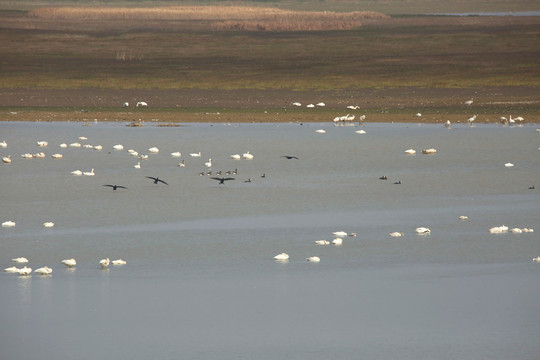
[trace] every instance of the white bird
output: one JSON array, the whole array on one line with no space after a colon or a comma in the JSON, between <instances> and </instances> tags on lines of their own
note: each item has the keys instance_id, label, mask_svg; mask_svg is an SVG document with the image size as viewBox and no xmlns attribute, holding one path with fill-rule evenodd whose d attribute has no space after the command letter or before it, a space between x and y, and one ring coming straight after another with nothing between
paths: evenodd
<instances>
[{"instance_id":1,"label":"white bird","mask_svg":"<svg viewBox=\"0 0 540 360\"><path fill-rule=\"evenodd\" d=\"M44 222L43 225L44 227L49 228L53 227L55 226L54 222Z\"/></svg>"},{"instance_id":2,"label":"white bird","mask_svg":"<svg viewBox=\"0 0 540 360\"><path fill-rule=\"evenodd\" d=\"M101 267L101 268L105 268L109 266L110 262L110 259L108 258L104 259L101 259L99 262L99 263Z\"/></svg>"},{"instance_id":3,"label":"white bird","mask_svg":"<svg viewBox=\"0 0 540 360\"><path fill-rule=\"evenodd\" d=\"M231 158L235 160L240 160L241 158L242 157L238 154L234 154L230 155Z\"/></svg>"},{"instance_id":4,"label":"white bird","mask_svg":"<svg viewBox=\"0 0 540 360\"><path fill-rule=\"evenodd\" d=\"M159 151L160 150L156 147L152 147L148 149L149 152L154 153L158 153Z\"/></svg>"},{"instance_id":5,"label":"white bird","mask_svg":"<svg viewBox=\"0 0 540 360\"><path fill-rule=\"evenodd\" d=\"M97 145L93 147L95 150L101 151L103 149L102 145Z\"/></svg>"},{"instance_id":6,"label":"white bird","mask_svg":"<svg viewBox=\"0 0 540 360\"><path fill-rule=\"evenodd\" d=\"M71 171L70 174L77 176L82 176L82 171L80 170L74 170L76 171Z\"/></svg>"},{"instance_id":7,"label":"white bird","mask_svg":"<svg viewBox=\"0 0 540 360\"><path fill-rule=\"evenodd\" d=\"M293 106L297 106L297 107L301 106L301 103L299 102L293 102L292 104Z\"/></svg>"},{"instance_id":8,"label":"white bird","mask_svg":"<svg viewBox=\"0 0 540 360\"><path fill-rule=\"evenodd\" d=\"M88 176L93 176L95 175L94 170L94 168L92 168L90 172L83 172L83 175Z\"/></svg>"},{"instance_id":9,"label":"white bird","mask_svg":"<svg viewBox=\"0 0 540 360\"><path fill-rule=\"evenodd\" d=\"M333 238L332 243L334 245L342 245L343 241L343 239L339 237L338 237L334 239Z\"/></svg>"},{"instance_id":10,"label":"white bird","mask_svg":"<svg viewBox=\"0 0 540 360\"><path fill-rule=\"evenodd\" d=\"M12 159L11 161L11 155L6 156L8 157L2 157L2 161L5 163L11 163Z\"/></svg>"},{"instance_id":11,"label":"white bird","mask_svg":"<svg viewBox=\"0 0 540 360\"><path fill-rule=\"evenodd\" d=\"M325 103L324 102L320 102L316 104L316 106L323 107L325 106Z\"/></svg>"},{"instance_id":12,"label":"white bird","mask_svg":"<svg viewBox=\"0 0 540 360\"><path fill-rule=\"evenodd\" d=\"M210 168L212 165L212 160L210 157L209 159L205 164L206 167Z\"/></svg>"},{"instance_id":13,"label":"white bird","mask_svg":"<svg viewBox=\"0 0 540 360\"><path fill-rule=\"evenodd\" d=\"M50 156L55 159L59 159L63 157L63 155L58 153L54 154Z\"/></svg>"},{"instance_id":14,"label":"white bird","mask_svg":"<svg viewBox=\"0 0 540 360\"><path fill-rule=\"evenodd\" d=\"M121 259L116 259L118 260L113 260L111 263L114 265L118 266L121 265L125 265L127 262L126 261Z\"/></svg>"},{"instance_id":15,"label":"white bird","mask_svg":"<svg viewBox=\"0 0 540 360\"><path fill-rule=\"evenodd\" d=\"M0 148L7 148L7 144L5 140L4 139L1 143L0 141Z\"/></svg>"},{"instance_id":16,"label":"white bird","mask_svg":"<svg viewBox=\"0 0 540 360\"><path fill-rule=\"evenodd\" d=\"M77 142L73 143L72 143L68 146L73 147L81 147L81 144Z\"/></svg>"},{"instance_id":17,"label":"white bird","mask_svg":"<svg viewBox=\"0 0 540 360\"><path fill-rule=\"evenodd\" d=\"M457 218L460 220L464 220L462 221L467 220L468 220L468 216L462 215Z\"/></svg>"},{"instance_id":18,"label":"white bird","mask_svg":"<svg viewBox=\"0 0 540 360\"><path fill-rule=\"evenodd\" d=\"M7 268L4 269L5 272L12 273L18 273L20 269L14 266Z\"/></svg>"},{"instance_id":19,"label":"white bird","mask_svg":"<svg viewBox=\"0 0 540 360\"><path fill-rule=\"evenodd\" d=\"M142 160L148 159L149 156L145 154L142 154L138 157Z\"/></svg>"},{"instance_id":20,"label":"white bird","mask_svg":"<svg viewBox=\"0 0 540 360\"><path fill-rule=\"evenodd\" d=\"M305 259L308 261L311 262L320 262L320 257L316 256L312 256Z\"/></svg>"},{"instance_id":21,"label":"white bird","mask_svg":"<svg viewBox=\"0 0 540 360\"><path fill-rule=\"evenodd\" d=\"M280 261L284 261L289 259L289 255L285 253L281 253L279 254L275 256L274 255L274 259Z\"/></svg>"},{"instance_id":22,"label":"white bird","mask_svg":"<svg viewBox=\"0 0 540 360\"><path fill-rule=\"evenodd\" d=\"M356 131L355 132L355 133L360 134L366 134L366 131L364 130L358 130Z\"/></svg>"},{"instance_id":23,"label":"white bird","mask_svg":"<svg viewBox=\"0 0 540 360\"><path fill-rule=\"evenodd\" d=\"M423 115L420 113L416 113L415 115L416 117L420 117Z\"/></svg>"},{"instance_id":24,"label":"white bird","mask_svg":"<svg viewBox=\"0 0 540 360\"><path fill-rule=\"evenodd\" d=\"M36 273L42 275L50 275L52 273L52 269L46 266L39 268L34 271Z\"/></svg>"},{"instance_id":25,"label":"white bird","mask_svg":"<svg viewBox=\"0 0 540 360\"><path fill-rule=\"evenodd\" d=\"M313 104L309 104L305 107L309 108L313 108L316 106Z\"/></svg>"},{"instance_id":26,"label":"white bird","mask_svg":"<svg viewBox=\"0 0 540 360\"><path fill-rule=\"evenodd\" d=\"M354 110L359 109L359 106L358 105L352 106L354 105L350 105L346 107L349 109L353 109Z\"/></svg>"},{"instance_id":27,"label":"white bird","mask_svg":"<svg viewBox=\"0 0 540 360\"><path fill-rule=\"evenodd\" d=\"M18 258L10 259L14 262L21 263L28 263L28 259L24 257L19 257Z\"/></svg>"},{"instance_id":28,"label":"white bird","mask_svg":"<svg viewBox=\"0 0 540 360\"><path fill-rule=\"evenodd\" d=\"M416 150L412 149L408 149L404 151L406 152L404 153L411 155L412 155L416 154Z\"/></svg>"},{"instance_id":29,"label":"white bird","mask_svg":"<svg viewBox=\"0 0 540 360\"><path fill-rule=\"evenodd\" d=\"M88 138L84 136L79 136L78 139L81 140L87 140Z\"/></svg>"},{"instance_id":30,"label":"white bird","mask_svg":"<svg viewBox=\"0 0 540 360\"><path fill-rule=\"evenodd\" d=\"M248 151L241 156L245 159L251 160L252 159L253 159L254 156Z\"/></svg>"},{"instance_id":31,"label":"white bird","mask_svg":"<svg viewBox=\"0 0 540 360\"><path fill-rule=\"evenodd\" d=\"M326 133L326 131L322 129L319 129L314 132L318 133Z\"/></svg>"},{"instance_id":32,"label":"white bird","mask_svg":"<svg viewBox=\"0 0 540 360\"><path fill-rule=\"evenodd\" d=\"M512 228L510 231L510 232L519 234L523 233L523 230L520 228Z\"/></svg>"},{"instance_id":33,"label":"white bird","mask_svg":"<svg viewBox=\"0 0 540 360\"><path fill-rule=\"evenodd\" d=\"M29 275L32 271L32 269L26 266L18 270L19 275Z\"/></svg>"},{"instance_id":34,"label":"white bird","mask_svg":"<svg viewBox=\"0 0 540 360\"><path fill-rule=\"evenodd\" d=\"M423 149L422 153L425 154L434 154L438 151L436 149L432 148L425 148L427 149Z\"/></svg>"},{"instance_id":35,"label":"white bird","mask_svg":"<svg viewBox=\"0 0 540 360\"><path fill-rule=\"evenodd\" d=\"M138 152L132 149L129 149L128 152L131 156L136 157L139 155Z\"/></svg>"},{"instance_id":36,"label":"white bird","mask_svg":"<svg viewBox=\"0 0 540 360\"><path fill-rule=\"evenodd\" d=\"M515 164L508 162L510 163L505 163L504 166L507 167L513 167L514 165Z\"/></svg>"},{"instance_id":37,"label":"white bird","mask_svg":"<svg viewBox=\"0 0 540 360\"><path fill-rule=\"evenodd\" d=\"M419 234L430 234L431 232L431 230L429 228L425 227L419 227L415 229L416 233Z\"/></svg>"},{"instance_id":38,"label":"white bird","mask_svg":"<svg viewBox=\"0 0 540 360\"><path fill-rule=\"evenodd\" d=\"M143 101L139 101L138 103L137 101L136 107L147 107L148 105L147 103Z\"/></svg>"},{"instance_id":39,"label":"white bird","mask_svg":"<svg viewBox=\"0 0 540 360\"><path fill-rule=\"evenodd\" d=\"M4 227L13 227L17 224L16 223L10 220L8 221L6 221L1 224L3 228Z\"/></svg>"},{"instance_id":40,"label":"white bird","mask_svg":"<svg viewBox=\"0 0 540 360\"><path fill-rule=\"evenodd\" d=\"M181 160L183 161L179 163L178 166L183 167L187 166L185 164L185 160Z\"/></svg>"},{"instance_id":41,"label":"white bird","mask_svg":"<svg viewBox=\"0 0 540 360\"><path fill-rule=\"evenodd\" d=\"M21 157L29 159L29 158L33 158L32 154L28 153L24 153L26 154L22 154Z\"/></svg>"},{"instance_id":42,"label":"white bird","mask_svg":"<svg viewBox=\"0 0 540 360\"><path fill-rule=\"evenodd\" d=\"M471 106L473 102L473 98L471 98L471 99L464 102L465 105L467 106Z\"/></svg>"},{"instance_id":43,"label":"white bird","mask_svg":"<svg viewBox=\"0 0 540 360\"><path fill-rule=\"evenodd\" d=\"M129 102L124 102L122 106L125 107L129 107Z\"/></svg>"},{"instance_id":44,"label":"white bird","mask_svg":"<svg viewBox=\"0 0 540 360\"><path fill-rule=\"evenodd\" d=\"M539 256L535 258L533 258L533 261L538 262L540 263L540 256Z\"/></svg>"},{"instance_id":45,"label":"white bird","mask_svg":"<svg viewBox=\"0 0 540 360\"><path fill-rule=\"evenodd\" d=\"M140 160L135 166L134 164L134 168L139 169L141 168L141 165Z\"/></svg>"},{"instance_id":46,"label":"white bird","mask_svg":"<svg viewBox=\"0 0 540 360\"><path fill-rule=\"evenodd\" d=\"M336 236L347 236L347 233L343 231L338 231L331 233Z\"/></svg>"},{"instance_id":47,"label":"white bird","mask_svg":"<svg viewBox=\"0 0 540 360\"><path fill-rule=\"evenodd\" d=\"M197 152L199 153L190 153L190 156L193 157L199 157L201 156L201 152Z\"/></svg>"},{"instance_id":48,"label":"white bird","mask_svg":"<svg viewBox=\"0 0 540 360\"><path fill-rule=\"evenodd\" d=\"M395 231L397 232L391 232L389 235L392 237L400 237L404 236L404 233L403 232L399 232Z\"/></svg>"},{"instance_id":49,"label":"white bird","mask_svg":"<svg viewBox=\"0 0 540 360\"><path fill-rule=\"evenodd\" d=\"M37 146L44 147L48 146L48 142L46 141L37 141Z\"/></svg>"},{"instance_id":50,"label":"white bird","mask_svg":"<svg viewBox=\"0 0 540 360\"><path fill-rule=\"evenodd\" d=\"M469 118L467 120L468 123L471 124L476 120L477 115L474 115Z\"/></svg>"},{"instance_id":51,"label":"white bird","mask_svg":"<svg viewBox=\"0 0 540 360\"><path fill-rule=\"evenodd\" d=\"M119 151L124 149L124 146L120 144L116 144L118 145L114 145L113 148L115 150Z\"/></svg>"},{"instance_id":52,"label":"white bird","mask_svg":"<svg viewBox=\"0 0 540 360\"><path fill-rule=\"evenodd\" d=\"M328 245L331 243L327 240L317 240L316 239L315 244L320 245Z\"/></svg>"},{"instance_id":53,"label":"white bird","mask_svg":"<svg viewBox=\"0 0 540 360\"><path fill-rule=\"evenodd\" d=\"M445 127L450 128L451 124L451 121L449 120L448 119L445 123Z\"/></svg>"},{"instance_id":54,"label":"white bird","mask_svg":"<svg viewBox=\"0 0 540 360\"><path fill-rule=\"evenodd\" d=\"M169 155L171 155L171 157L181 157L181 152L173 152Z\"/></svg>"},{"instance_id":55,"label":"white bird","mask_svg":"<svg viewBox=\"0 0 540 360\"><path fill-rule=\"evenodd\" d=\"M75 259L71 258L72 259L65 259L60 262L64 264L64 265L68 267L73 267L77 265L75 264L77 264Z\"/></svg>"},{"instance_id":56,"label":"white bird","mask_svg":"<svg viewBox=\"0 0 540 360\"><path fill-rule=\"evenodd\" d=\"M45 158L45 153L41 152L37 153L36 153L32 155L35 158Z\"/></svg>"}]
</instances>

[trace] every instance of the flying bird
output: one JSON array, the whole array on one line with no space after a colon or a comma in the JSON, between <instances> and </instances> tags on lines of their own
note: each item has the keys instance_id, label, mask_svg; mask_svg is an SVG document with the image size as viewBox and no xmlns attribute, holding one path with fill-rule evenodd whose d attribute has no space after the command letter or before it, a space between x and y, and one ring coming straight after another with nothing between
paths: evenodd
<instances>
[{"instance_id":1,"label":"flying bird","mask_svg":"<svg viewBox=\"0 0 540 360\"><path fill-rule=\"evenodd\" d=\"M154 180L154 184L158 184L158 182L162 182L163 184L168 185L168 183L156 177L153 177L147 176L145 177L153 180Z\"/></svg>"},{"instance_id":2,"label":"flying bird","mask_svg":"<svg viewBox=\"0 0 540 360\"><path fill-rule=\"evenodd\" d=\"M295 156L291 156L286 155L282 156L281 157L288 159L297 159L299 158Z\"/></svg>"},{"instance_id":3,"label":"flying bird","mask_svg":"<svg viewBox=\"0 0 540 360\"><path fill-rule=\"evenodd\" d=\"M227 177L228 178L218 177L211 177L211 179L218 180L220 185L225 183L225 181L231 180L235 180L235 178Z\"/></svg>"},{"instance_id":4,"label":"flying bird","mask_svg":"<svg viewBox=\"0 0 540 360\"><path fill-rule=\"evenodd\" d=\"M127 189L127 187L118 185L112 185L108 184L106 185L102 185L108 187L112 187L113 191L119 189L117 188Z\"/></svg>"}]
</instances>

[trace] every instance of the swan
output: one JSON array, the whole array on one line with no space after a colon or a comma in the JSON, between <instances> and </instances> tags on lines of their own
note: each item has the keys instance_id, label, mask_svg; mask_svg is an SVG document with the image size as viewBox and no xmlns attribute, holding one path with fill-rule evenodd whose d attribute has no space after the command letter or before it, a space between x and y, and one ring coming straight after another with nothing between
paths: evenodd
<instances>
[{"instance_id":1,"label":"swan","mask_svg":"<svg viewBox=\"0 0 540 360\"><path fill-rule=\"evenodd\" d=\"M253 159L254 156L248 151L241 156L245 159L251 160L252 159Z\"/></svg>"},{"instance_id":2,"label":"swan","mask_svg":"<svg viewBox=\"0 0 540 360\"><path fill-rule=\"evenodd\" d=\"M281 253L279 254L275 256L274 255L274 259L280 261L284 261L289 259L289 255L285 253Z\"/></svg>"},{"instance_id":3,"label":"swan","mask_svg":"<svg viewBox=\"0 0 540 360\"><path fill-rule=\"evenodd\" d=\"M415 115L416 117L420 117L423 115L420 113L416 113Z\"/></svg>"},{"instance_id":4,"label":"swan","mask_svg":"<svg viewBox=\"0 0 540 360\"><path fill-rule=\"evenodd\" d=\"M90 144L84 144L83 147L87 149L93 149L94 146Z\"/></svg>"},{"instance_id":5,"label":"swan","mask_svg":"<svg viewBox=\"0 0 540 360\"><path fill-rule=\"evenodd\" d=\"M469 106L471 106L473 102L473 98L471 98L471 99L464 102L464 105Z\"/></svg>"},{"instance_id":6,"label":"swan","mask_svg":"<svg viewBox=\"0 0 540 360\"><path fill-rule=\"evenodd\" d=\"M82 171L80 170L74 170L76 171L72 171L69 173L76 176L80 176L82 175Z\"/></svg>"},{"instance_id":7,"label":"swan","mask_svg":"<svg viewBox=\"0 0 540 360\"><path fill-rule=\"evenodd\" d=\"M110 262L110 259L108 258L104 259L101 259L99 262L99 263L101 267L101 268L105 268L109 266Z\"/></svg>"},{"instance_id":8,"label":"swan","mask_svg":"<svg viewBox=\"0 0 540 360\"><path fill-rule=\"evenodd\" d=\"M320 262L320 257L316 256L312 256L305 259L308 261L311 262Z\"/></svg>"},{"instance_id":9,"label":"swan","mask_svg":"<svg viewBox=\"0 0 540 360\"><path fill-rule=\"evenodd\" d=\"M240 160L241 158L242 157L238 154L234 154L230 155L231 158L235 160Z\"/></svg>"},{"instance_id":10,"label":"swan","mask_svg":"<svg viewBox=\"0 0 540 360\"><path fill-rule=\"evenodd\" d=\"M37 141L37 146L44 147L48 146L48 142L46 141Z\"/></svg>"},{"instance_id":11,"label":"swan","mask_svg":"<svg viewBox=\"0 0 540 360\"><path fill-rule=\"evenodd\" d=\"M2 223L2 227L13 227L17 224L15 222L11 221L6 221Z\"/></svg>"},{"instance_id":12,"label":"swan","mask_svg":"<svg viewBox=\"0 0 540 360\"><path fill-rule=\"evenodd\" d=\"M338 237L334 239L333 238L332 243L334 245L342 245L343 241L343 239L339 237Z\"/></svg>"},{"instance_id":13,"label":"swan","mask_svg":"<svg viewBox=\"0 0 540 360\"><path fill-rule=\"evenodd\" d=\"M77 142L73 143L72 143L68 146L73 147L81 147L81 144Z\"/></svg>"},{"instance_id":14,"label":"swan","mask_svg":"<svg viewBox=\"0 0 540 360\"><path fill-rule=\"evenodd\" d=\"M44 227L49 228L53 227L55 226L54 222L44 222L43 225Z\"/></svg>"},{"instance_id":15,"label":"swan","mask_svg":"<svg viewBox=\"0 0 540 360\"><path fill-rule=\"evenodd\" d=\"M317 240L316 239L315 244L320 245L328 245L331 243L327 240Z\"/></svg>"},{"instance_id":16,"label":"swan","mask_svg":"<svg viewBox=\"0 0 540 360\"><path fill-rule=\"evenodd\" d=\"M136 107L146 107L149 105L146 102L142 101L138 102L137 101Z\"/></svg>"},{"instance_id":17,"label":"swan","mask_svg":"<svg viewBox=\"0 0 540 360\"><path fill-rule=\"evenodd\" d=\"M88 138L84 136L79 136L78 139L81 140L87 140Z\"/></svg>"},{"instance_id":18,"label":"swan","mask_svg":"<svg viewBox=\"0 0 540 360\"><path fill-rule=\"evenodd\" d=\"M309 104L305 107L309 108L313 108L316 106L313 104Z\"/></svg>"},{"instance_id":19,"label":"swan","mask_svg":"<svg viewBox=\"0 0 540 360\"><path fill-rule=\"evenodd\" d=\"M404 233L403 232L399 232L395 231L397 232L391 232L389 235L392 237L400 237L404 236Z\"/></svg>"},{"instance_id":20,"label":"swan","mask_svg":"<svg viewBox=\"0 0 540 360\"><path fill-rule=\"evenodd\" d=\"M36 273L42 275L50 275L52 273L52 269L46 266L39 268L34 271Z\"/></svg>"},{"instance_id":21,"label":"swan","mask_svg":"<svg viewBox=\"0 0 540 360\"><path fill-rule=\"evenodd\" d=\"M59 159L63 157L63 155L58 153L54 154L50 156L55 159Z\"/></svg>"},{"instance_id":22,"label":"swan","mask_svg":"<svg viewBox=\"0 0 540 360\"><path fill-rule=\"evenodd\" d=\"M539 256L535 258L533 258L533 261L538 262L540 263L540 256Z\"/></svg>"},{"instance_id":23,"label":"swan","mask_svg":"<svg viewBox=\"0 0 540 360\"><path fill-rule=\"evenodd\" d=\"M508 231L508 227L507 227L503 225L501 226L496 226L489 229L489 233L494 234L503 233Z\"/></svg>"},{"instance_id":24,"label":"swan","mask_svg":"<svg viewBox=\"0 0 540 360\"><path fill-rule=\"evenodd\" d=\"M451 121L449 120L447 120L444 125L446 126L444 127L450 128L451 124Z\"/></svg>"},{"instance_id":25,"label":"swan","mask_svg":"<svg viewBox=\"0 0 540 360\"><path fill-rule=\"evenodd\" d=\"M425 227L419 227L415 229L416 233L419 234L430 234L431 232L431 230L429 228Z\"/></svg>"},{"instance_id":26,"label":"swan","mask_svg":"<svg viewBox=\"0 0 540 360\"><path fill-rule=\"evenodd\" d=\"M181 157L181 152L174 152L170 154L172 158L173 157Z\"/></svg>"},{"instance_id":27,"label":"swan","mask_svg":"<svg viewBox=\"0 0 540 360\"><path fill-rule=\"evenodd\" d=\"M323 107L326 105L324 102L320 102L316 104L316 106Z\"/></svg>"},{"instance_id":28,"label":"swan","mask_svg":"<svg viewBox=\"0 0 540 360\"><path fill-rule=\"evenodd\" d=\"M354 105L353 107L353 105L349 105L348 107L347 105L347 109L351 109L355 110L359 109L359 106L358 105Z\"/></svg>"},{"instance_id":29,"label":"swan","mask_svg":"<svg viewBox=\"0 0 540 360\"><path fill-rule=\"evenodd\" d=\"M14 266L11 267L3 269L5 270L3 271L10 273L14 273L19 272L20 269Z\"/></svg>"},{"instance_id":30,"label":"swan","mask_svg":"<svg viewBox=\"0 0 540 360\"><path fill-rule=\"evenodd\" d=\"M356 131L355 132L355 133L360 134L366 134L366 131L364 130L358 130Z\"/></svg>"},{"instance_id":31,"label":"swan","mask_svg":"<svg viewBox=\"0 0 540 360\"><path fill-rule=\"evenodd\" d=\"M5 140L4 139L1 143L0 141L0 148L7 148L7 144Z\"/></svg>"},{"instance_id":32,"label":"swan","mask_svg":"<svg viewBox=\"0 0 540 360\"><path fill-rule=\"evenodd\" d=\"M124 102L122 106L125 107L129 107L129 102Z\"/></svg>"},{"instance_id":33,"label":"swan","mask_svg":"<svg viewBox=\"0 0 540 360\"><path fill-rule=\"evenodd\" d=\"M292 105L295 106L300 107L301 105L301 103L299 102L293 102Z\"/></svg>"},{"instance_id":34,"label":"swan","mask_svg":"<svg viewBox=\"0 0 540 360\"><path fill-rule=\"evenodd\" d=\"M11 161L11 155L6 156L8 157L2 157L2 161L5 163L11 163L12 159Z\"/></svg>"},{"instance_id":35,"label":"swan","mask_svg":"<svg viewBox=\"0 0 540 360\"><path fill-rule=\"evenodd\" d=\"M416 150L412 149L408 149L404 151L406 152L404 153L411 155L412 155L416 154Z\"/></svg>"},{"instance_id":36,"label":"swan","mask_svg":"<svg viewBox=\"0 0 540 360\"><path fill-rule=\"evenodd\" d=\"M510 232L519 234L523 233L523 230L520 228L512 228L510 231Z\"/></svg>"},{"instance_id":37,"label":"swan","mask_svg":"<svg viewBox=\"0 0 540 360\"><path fill-rule=\"evenodd\" d=\"M32 269L26 266L18 270L19 275L24 275L22 276L29 275L32 271Z\"/></svg>"},{"instance_id":38,"label":"swan","mask_svg":"<svg viewBox=\"0 0 540 360\"><path fill-rule=\"evenodd\" d=\"M10 259L14 262L21 263L28 263L28 259L24 257L19 257L18 258Z\"/></svg>"},{"instance_id":39,"label":"swan","mask_svg":"<svg viewBox=\"0 0 540 360\"><path fill-rule=\"evenodd\" d=\"M142 160L144 160L148 159L149 156L145 154L142 154L138 157Z\"/></svg>"},{"instance_id":40,"label":"swan","mask_svg":"<svg viewBox=\"0 0 540 360\"><path fill-rule=\"evenodd\" d=\"M111 261L112 264L117 266L121 265L125 265L127 263L126 261L121 259L119 259Z\"/></svg>"},{"instance_id":41,"label":"swan","mask_svg":"<svg viewBox=\"0 0 540 360\"><path fill-rule=\"evenodd\" d=\"M322 129L319 129L314 132L318 133L322 133L320 134L326 133L326 131Z\"/></svg>"},{"instance_id":42,"label":"swan","mask_svg":"<svg viewBox=\"0 0 540 360\"><path fill-rule=\"evenodd\" d=\"M436 149L432 148L425 148L427 149L423 149L422 153L425 154L434 154L438 151Z\"/></svg>"},{"instance_id":43,"label":"swan","mask_svg":"<svg viewBox=\"0 0 540 360\"><path fill-rule=\"evenodd\" d=\"M70 259L65 259L60 262L64 264L64 265L68 267L72 267L76 266L76 260L72 258Z\"/></svg>"},{"instance_id":44,"label":"swan","mask_svg":"<svg viewBox=\"0 0 540 360\"><path fill-rule=\"evenodd\" d=\"M507 167L513 167L514 165L515 164L508 162L510 163L505 163L504 166Z\"/></svg>"},{"instance_id":45,"label":"swan","mask_svg":"<svg viewBox=\"0 0 540 360\"><path fill-rule=\"evenodd\" d=\"M35 158L45 158L45 153L41 152L37 153L36 153L32 155Z\"/></svg>"},{"instance_id":46,"label":"swan","mask_svg":"<svg viewBox=\"0 0 540 360\"><path fill-rule=\"evenodd\" d=\"M141 165L140 160L138 163L134 165L134 168L139 169L141 169Z\"/></svg>"},{"instance_id":47,"label":"swan","mask_svg":"<svg viewBox=\"0 0 540 360\"><path fill-rule=\"evenodd\" d=\"M522 231L525 232L529 233L530 232L534 232L534 229L532 228L523 228Z\"/></svg>"},{"instance_id":48,"label":"swan","mask_svg":"<svg viewBox=\"0 0 540 360\"><path fill-rule=\"evenodd\" d=\"M190 153L190 156L193 157L199 157L201 156L201 152L197 152L199 153Z\"/></svg>"},{"instance_id":49,"label":"swan","mask_svg":"<svg viewBox=\"0 0 540 360\"><path fill-rule=\"evenodd\" d=\"M347 236L347 233L343 231L338 231L331 233L336 236Z\"/></svg>"},{"instance_id":50,"label":"swan","mask_svg":"<svg viewBox=\"0 0 540 360\"><path fill-rule=\"evenodd\" d=\"M469 118L467 120L468 123L471 124L476 120L477 115L474 115Z\"/></svg>"},{"instance_id":51,"label":"swan","mask_svg":"<svg viewBox=\"0 0 540 360\"><path fill-rule=\"evenodd\" d=\"M182 162L178 164L178 166L183 167L185 167L185 160L182 160Z\"/></svg>"},{"instance_id":52,"label":"swan","mask_svg":"<svg viewBox=\"0 0 540 360\"><path fill-rule=\"evenodd\" d=\"M468 220L468 216L462 215L457 218L460 220Z\"/></svg>"},{"instance_id":53,"label":"swan","mask_svg":"<svg viewBox=\"0 0 540 360\"><path fill-rule=\"evenodd\" d=\"M93 176L95 175L94 170L94 168L92 168L90 172L83 172L83 175L88 176Z\"/></svg>"},{"instance_id":54,"label":"swan","mask_svg":"<svg viewBox=\"0 0 540 360\"><path fill-rule=\"evenodd\" d=\"M115 150L119 151L124 149L124 146L120 144L116 144L118 145L114 145L113 148Z\"/></svg>"},{"instance_id":55,"label":"swan","mask_svg":"<svg viewBox=\"0 0 540 360\"><path fill-rule=\"evenodd\" d=\"M33 158L32 154L28 153L24 153L26 154L22 154L21 157L29 159L29 158Z\"/></svg>"},{"instance_id":56,"label":"swan","mask_svg":"<svg viewBox=\"0 0 540 360\"><path fill-rule=\"evenodd\" d=\"M129 149L128 152L131 156L137 157L139 155L138 152L132 149Z\"/></svg>"},{"instance_id":57,"label":"swan","mask_svg":"<svg viewBox=\"0 0 540 360\"><path fill-rule=\"evenodd\" d=\"M212 159L210 158L205 164L206 167L210 168L212 165Z\"/></svg>"},{"instance_id":58,"label":"swan","mask_svg":"<svg viewBox=\"0 0 540 360\"><path fill-rule=\"evenodd\" d=\"M152 147L148 149L149 152L154 153L158 153L159 151L160 150L156 147Z\"/></svg>"},{"instance_id":59,"label":"swan","mask_svg":"<svg viewBox=\"0 0 540 360\"><path fill-rule=\"evenodd\" d=\"M101 151L103 149L102 145L97 145L93 147L95 150Z\"/></svg>"}]
</instances>

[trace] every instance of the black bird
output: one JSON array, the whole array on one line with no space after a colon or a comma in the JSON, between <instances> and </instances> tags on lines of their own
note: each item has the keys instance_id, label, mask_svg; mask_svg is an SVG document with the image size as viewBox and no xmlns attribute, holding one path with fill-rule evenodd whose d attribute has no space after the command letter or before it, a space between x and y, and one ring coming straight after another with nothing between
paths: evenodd
<instances>
[{"instance_id":1,"label":"black bird","mask_svg":"<svg viewBox=\"0 0 540 360\"><path fill-rule=\"evenodd\" d=\"M281 157L288 159L299 159L299 158L295 156L291 156L286 155L282 156Z\"/></svg>"},{"instance_id":2,"label":"black bird","mask_svg":"<svg viewBox=\"0 0 540 360\"><path fill-rule=\"evenodd\" d=\"M217 177L211 177L211 179L218 180L220 185L225 183L225 181L231 180L235 180L235 178L227 177L229 178Z\"/></svg>"},{"instance_id":3,"label":"black bird","mask_svg":"<svg viewBox=\"0 0 540 360\"><path fill-rule=\"evenodd\" d=\"M387 176L386 175L384 175L378 178L381 180L387 180Z\"/></svg>"},{"instance_id":4,"label":"black bird","mask_svg":"<svg viewBox=\"0 0 540 360\"><path fill-rule=\"evenodd\" d=\"M528 189L532 190L536 188L535 187L534 185L528 188Z\"/></svg>"},{"instance_id":5,"label":"black bird","mask_svg":"<svg viewBox=\"0 0 540 360\"><path fill-rule=\"evenodd\" d=\"M401 180L398 181L393 183L396 184L402 184L401 181Z\"/></svg>"},{"instance_id":6,"label":"black bird","mask_svg":"<svg viewBox=\"0 0 540 360\"><path fill-rule=\"evenodd\" d=\"M118 185L114 185L106 184L108 185L104 185L102 186L112 187L113 191L119 189L117 188L127 189L127 187L122 186Z\"/></svg>"},{"instance_id":7,"label":"black bird","mask_svg":"<svg viewBox=\"0 0 540 360\"><path fill-rule=\"evenodd\" d=\"M147 176L145 177L153 180L154 180L154 184L158 184L158 182L162 182L163 184L168 185L168 183L158 178L154 177Z\"/></svg>"},{"instance_id":8,"label":"black bird","mask_svg":"<svg viewBox=\"0 0 540 360\"><path fill-rule=\"evenodd\" d=\"M250 183L251 182L251 178L249 178L243 182L247 183Z\"/></svg>"}]
</instances>

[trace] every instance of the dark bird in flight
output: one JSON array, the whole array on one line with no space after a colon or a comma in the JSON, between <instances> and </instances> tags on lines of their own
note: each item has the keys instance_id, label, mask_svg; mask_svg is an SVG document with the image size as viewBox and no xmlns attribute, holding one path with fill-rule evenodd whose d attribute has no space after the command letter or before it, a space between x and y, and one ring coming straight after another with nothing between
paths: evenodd
<instances>
[{"instance_id":1,"label":"dark bird in flight","mask_svg":"<svg viewBox=\"0 0 540 360\"><path fill-rule=\"evenodd\" d=\"M153 177L147 176L145 177L153 180L154 180L154 184L158 184L158 182L160 182L166 185L168 185L168 183L156 177Z\"/></svg>"},{"instance_id":2,"label":"dark bird in flight","mask_svg":"<svg viewBox=\"0 0 540 360\"><path fill-rule=\"evenodd\" d=\"M108 185L104 185L102 186L112 187L113 191L119 189L117 188L127 189L127 187L118 185L114 185L106 184Z\"/></svg>"},{"instance_id":3,"label":"dark bird in flight","mask_svg":"<svg viewBox=\"0 0 540 360\"><path fill-rule=\"evenodd\" d=\"M295 156L291 156L286 155L282 156L281 157L288 159L299 159L299 158Z\"/></svg>"},{"instance_id":4,"label":"dark bird in flight","mask_svg":"<svg viewBox=\"0 0 540 360\"><path fill-rule=\"evenodd\" d=\"M225 181L231 180L235 180L235 178L227 177L228 178L218 177L211 177L211 179L218 180L220 185L225 183Z\"/></svg>"}]
</instances>

